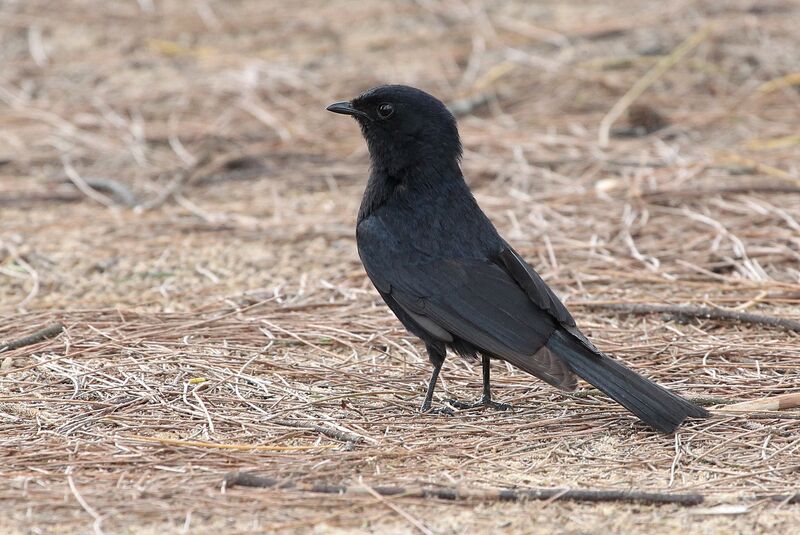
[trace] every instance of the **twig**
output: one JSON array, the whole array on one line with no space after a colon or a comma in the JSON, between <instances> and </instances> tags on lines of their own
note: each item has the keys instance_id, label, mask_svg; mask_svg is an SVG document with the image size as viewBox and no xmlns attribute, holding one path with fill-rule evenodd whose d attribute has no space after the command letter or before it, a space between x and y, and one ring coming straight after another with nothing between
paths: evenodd
<instances>
[{"instance_id":1,"label":"twig","mask_svg":"<svg viewBox=\"0 0 800 535\"><path fill-rule=\"evenodd\" d=\"M64 182L73 184L86 195L89 194L82 189L82 185L100 194L107 193L111 195L110 199L118 203L130 207L135 206L137 202L136 197L128 186L114 179L98 177L80 177L72 167L70 172L75 174L69 176ZM57 201L64 199L68 202L73 200L73 196L51 196L44 197L44 199L52 198ZM83 197L76 197L79 200ZM105 199L109 198L103 195Z\"/></svg>"},{"instance_id":2,"label":"twig","mask_svg":"<svg viewBox=\"0 0 800 535\"><path fill-rule=\"evenodd\" d=\"M685 400L686 399L691 402L701 406L729 405L735 403L734 401L729 399L711 396L685 396Z\"/></svg>"},{"instance_id":3,"label":"twig","mask_svg":"<svg viewBox=\"0 0 800 535\"><path fill-rule=\"evenodd\" d=\"M553 167L570 164L595 165L642 168L668 168L675 167L676 164L665 161L638 161L619 159L607 159L591 157L561 157L563 158L530 160L528 163L533 166L542 167ZM701 170L715 170L726 171L731 174L742 174L755 172L755 168L738 165L719 165L697 162L686 163L687 168L695 166ZM664 190L665 192L674 191L695 191L693 190ZM759 188L759 185L754 185L753 188ZM796 188L793 188L789 191L794 192Z\"/></svg>"},{"instance_id":4,"label":"twig","mask_svg":"<svg viewBox=\"0 0 800 535\"><path fill-rule=\"evenodd\" d=\"M492 97L488 94L484 93L480 93L472 97L458 100L451 102L448 106L448 108L455 118L459 118L470 115L475 110L484 106L489 103Z\"/></svg>"},{"instance_id":5,"label":"twig","mask_svg":"<svg viewBox=\"0 0 800 535\"><path fill-rule=\"evenodd\" d=\"M300 451L316 449L324 449L336 447L336 444L330 444L303 446L279 446L248 444L228 444L203 441L173 439L162 437L147 437L132 435L126 435L119 437L124 439L148 443L158 443L166 445L230 450L253 451Z\"/></svg>"},{"instance_id":6,"label":"twig","mask_svg":"<svg viewBox=\"0 0 800 535\"><path fill-rule=\"evenodd\" d=\"M23 206L36 203L70 203L82 201L84 197L83 195L66 193L62 194L26 194L9 197L0 198L0 206Z\"/></svg>"},{"instance_id":7,"label":"twig","mask_svg":"<svg viewBox=\"0 0 800 535\"><path fill-rule=\"evenodd\" d=\"M90 506L78 491L71 474L67 478L68 485L74 497L79 504L94 520L93 526L94 532L98 535L103 535L102 524L103 518L94 508Z\"/></svg>"},{"instance_id":8,"label":"twig","mask_svg":"<svg viewBox=\"0 0 800 535\"><path fill-rule=\"evenodd\" d=\"M293 136L291 132L278 117L259 104L252 98L243 98L239 104L239 107L250 114L255 118L274 131L282 142L289 142Z\"/></svg>"},{"instance_id":9,"label":"twig","mask_svg":"<svg viewBox=\"0 0 800 535\"><path fill-rule=\"evenodd\" d=\"M159 193L155 198L147 202L141 204L136 208L140 211L148 211L158 208L180 191L183 186L189 182L208 164L212 161L212 156L210 151L204 151L199 158L197 158L193 164L187 167L180 169L175 176Z\"/></svg>"},{"instance_id":10,"label":"twig","mask_svg":"<svg viewBox=\"0 0 800 535\"><path fill-rule=\"evenodd\" d=\"M800 85L800 73L792 73L769 81L764 83L757 88L758 93L770 93L777 90L796 85Z\"/></svg>"},{"instance_id":11,"label":"twig","mask_svg":"<svg viewBox=\"0 0 800 535\"><path fill-rule=\"evenodd\" d=\"M25 305L37 296L40 286L40 278L36 269L21 256L14 245L9 244L5 244L5 248L15 262L22 270L26 272L31 280L31 288L26 297L16 305L17 309L24 309Z\"/></svg>"},{"instance_id":12,"label":"twig","mask_svg":"<svg viewBox=\"0 0 800 535\"><path fill-rule=\"evenodd\" d=\"M755 498L759 500L770 500L774 502L779 502L787 504L795 504L800 503L800 493L794 493L796 494L782 495L756 495Z\"/></svg>"},{"instance_id":13,"label":"twig","mask_svg":"<svg viewBox=\"0 0 800 535\"><path fill-rule=\"evenodd\" d=\"M793 174L776 167L762 163L751 158L744 157L732 152L726 152L722 157L723 161L730 162L751 167L757 171L766 175L775 177L786 181L796 186L800 186L800 179Z\"/></svg>"},{"instance_id":14,"label":"twig","mask_svg":"<svg viewBox=\"0 0 800 535\"><path fill-rule=\"evenodd\" d=\"M701 406L730 405L735 403L735 401L729 399L711 396L685 396L686 400ZM582 399L594 396L605 396L600 390L593 388L588 388L590 389L581 390L565 394L572 398Z\"/></svg>"},{"instance_id":15,"label":"twig","mask_svg":"<svg viewBox=\"0 0 800 535\"><path fill-rule=\"evenodd\" d=\"M584 303L581 305L591 308L597 308L617 311L623 313L641 315L661 313L671 315L677 318L690 319L706 319L734 321L776 327L791 331L800 332L800 322L785 318L747 313L745 312L694 306L637 304Z\"/></svg>"},{"instance_id":16,"label":"twig","mask_svg":"<svg viewBox=\"0 0 800 535\"><path fill-rule=\"evenodd\" d=\"M226 157L222 163L208 173L197 177L193 183L195 186L214 184L229 180L250 180L259 177L264 176L270 169L262 157L255 156L246 154L232 157Z\"/></svg>"},{"instance_id":17,"label":"twig","mask_svg":"<svg viewBox=\"0 0 800 535\"><path fill-rule=\"evenodd\" d=\"M800 393L791 393L772 397L759 399L738 403L720 409L725 412L729 411L733 412L746 411L776 411L800 407Z\"/></svg>"},{"instance_id":18,"label":"twig","mask_svg":"<svg viewBox=\"0 0 800 535\"><path fill-rule=\"evenodd\" d=\"M136 205L137 201L135 196L129 188L124 184L116 180L105 178L86 178L85 183L93 189L97 191L104 191L110 193L113 199L126 206L131 207Z\"/></svg>"},{"instance_id":19,"label":"twig","mask_svg":"<svg viewBox=\"0 0 800 535\"><path fill-rule=\"evenodd\" d=\"M59 323L53 323L38 331L37 331L30 335L0 345L0 353L35 344L37 343L56 336L62 332L64 328L63 324Z\"/></svg>"},{"instance_id":20,"label":"twig","mask_svg":"<svg viewBox=\"0 0 800 535\"><path fill-rule=\"evenodd\" d=\"M418 519L403 509L387 500L384 496L368 485L363 485L364 489L377 500L402 517L418 530L425 535L433 535L433 532Z\"/></svg>"},{"instance_id":21,"label":"twig","mask_svg":"<svg viewBox=\"0 0 800 535\"><path fill-rule=\"evenodd\" d=\"M598 142L602 148L608 145L611 126L637 98L665 73L674 66L687 54L707 38L710 28L706 26L694 33L655 65L630 88L614 105L601 120L598 135Z\"/></svg>"},{"instance_id":22,"label":"twig","mask_svg":"<svg viewBox=\"0 0 800 535\"><path fill-rule=\"evenodd\" d=\"M498 488L478 489L469 489L418 487L375 486L370 488L376 493L382 496L397 496L451 500L503 501L551 500L587 501L592 502L619 502L638 503L696 505L703 502L704 497L699 494L684 494L649 492L626 490L551 489L502 489ZM265 488L294 489L309 492L329 494L370 494L365 488L356 486L313 484L299 484L295 482L275 479L244 472L230 472L224 479L227 488L238 486Z\"/></svg>"},{"instance_id":23,"label":"twig","mask_svg":"<svg viewBox=\"0 0 800 535\"><path fill-rule=\"evenodd\" d=\"M84 178L82 178L72 165L70 161L65 156L62 160L62 164L66 175L79 191L96 202L110 208L114 205L114 201L110 198L91 187Z\"/></svg>"},{"instance_id":24,"label":"twig","mask_svg":"<svg viewBox=\"0 0 800 535\"><path fill-rule=\"evenodd\" d=\"M279 425L314 431L329 437L335 439L347 442L357 443L364 442L365 438L354 434L339 430L325 427L315 424L299 422L283 419L273 419L269 421Z\"/></svg>"},{"instance_id":25,"label":"twig","mask_svg":"<svg viewBox=\"0 0 800 535\"><path fill-rule=\"evenodd\" d=\"M738 417L744 420L754 419L781 420L800 420L800 413L783 413L772 411L741 413L733 413L735 412L723 413L720 411L718 414L727 418L733 417L734 418Z\"/></svg>"},{"instance_id":26,"label":"twig","mask_svg":"<svg viewBox=\"0 0 800 535\"><path fill-rule=\"evenodd\" d=\"M760 184L745 185L739 186L731 186L703 189L688 189L658 190L641 193L643 198L652 203L666 202L688 197L694 199L699 199L703 197L715 195L726 195L757 193L789 194L800 193L800 187L788 185Z\"/></svg>"}]
</instances>

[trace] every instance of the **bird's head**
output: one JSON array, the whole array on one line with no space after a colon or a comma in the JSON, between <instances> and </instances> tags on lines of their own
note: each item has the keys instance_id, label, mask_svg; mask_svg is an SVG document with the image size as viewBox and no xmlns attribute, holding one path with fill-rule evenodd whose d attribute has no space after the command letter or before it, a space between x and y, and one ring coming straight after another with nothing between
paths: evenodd
<instances>
[{"instance_id":1,"label":"bird's head","mask_svg":"<svg viewBox=\"0 0 800 535\"><path fill-rule=\"evenodd\" d=\"M461 155L461 146L455 119L443 103L426 92L412 87L400 85L385 85L372 88L350 101L338 102L327 107L328 111L353 116L359 124L368 146L373 167L395 175L422 166L432 169L457 165Z\"/></svg>"}]
</instances>

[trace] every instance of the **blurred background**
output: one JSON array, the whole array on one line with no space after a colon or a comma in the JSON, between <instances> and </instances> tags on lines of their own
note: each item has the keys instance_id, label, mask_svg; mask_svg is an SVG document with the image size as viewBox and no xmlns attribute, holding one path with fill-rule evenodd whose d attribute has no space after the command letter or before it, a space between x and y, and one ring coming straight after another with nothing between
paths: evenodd
<instances>
[{"instance_id":1,"label":"blurred background","mask_svg":"<svg viewBox=\"0 0 800 535\"><path fill-rule=\"evenodd\" d=\"M2 446L13 458L0 471L36 483L7 503L7 518L76 530L96 522L70 491L73 486L108 524L136 532L145 525L302 530L319 521L334 529L410 529L404 519L368 500L287 498L284 492L219 496L219 477L231 468L256 467L333 483L369 476L377 482L488 485L620 484L733 493L790 486L791 437L774 430L727 422L715 431L744 437L717 447L701 423L689 431L697 450L716 452L687 466L677 464L674 439L646 436L605 401L565 398L509 369L497 373L499 399L531 407L513 416L471 415L474 429L432 419L421 429L415 413L429 372L425 357L380 302L358 263L354 238L355 215L368 172L368 157L355 122L325 112L325 106L385 82L418 86L444 100L458 118L464 147L463 169L482 206L505 236L561 295L599 345L682 392L741 399L778 393L797 385L797 335L732 324L682 323L590 309L614 303L681 303L800 317L800 4L790 1L323 1L1 0L0 22L0 339L10 339L57 319L68 327L58 342L1 359ZM549 514L516 506L454 507L406 502L432 531L462 532L466 526L524 531L533 514L542 529L597 529L597 510L554 505ZM269 419L277 406L284 417L342 425L367 438L366 453L325 449L276 455L242 450L201 456L187 445L155 446L130 436L246 443L319 444L320 436L288 431ZM670 529L683 530L693 522L688 512L662 518L658 509L624 507L603 521L608 530L657 520ZM469 363L449 359L444 386L454 398L476 396L480 377ZM510 449L541 446L510 464L484 449L487 443ZM433 428L464 443L439 452L424 432ZM798 511L770 511L771 526L798 521ZM50 453L47 463L19 453L32 445ZM231 384L246 365L255 382ZM612 430L597 446L595 425ZM768 520L756 513L748 518L755 530ZM705 527L732 526L714 517ZM108 464L124 450L126 461ZM67 486L65 469L77 475Z\"/></svg>"},{"instance_id":2,"label":"blurred background","mask_svg":"<svg viewBox=\"0 0 800 535\"><path fill-rule=\"evenodd\" d=\"M308 269L323 269L332 284L352 286L330 262L348 259L347 268L359 272L352 241L353 216L367 173L367 154L357 128L323 110L330 101L351 98L373 85L389 82L417 85L454 106L465 146L464 171L494 219L524 245L539 247L545 234L556 249L592 241L616 260L668 273L698 273L678 261L755 280L771 278L797 282L798 234L780 213L782 194L726 208L696 193L698 189L742 186L742 182L782 188L798 185L798 44L793 26L798 12L794 2L501 2L296 2L158 2L2 2L0 158L3 259L2 303L13 306L152 302L167 308L192 306L208 294L283 287L289 300L297 296L299 273L309 273L305 284L324 290ZM614 121L608 146L598 143L600 123L620 98L688 39L692 47ZM724 235L758 232L751 217L771 218L784 229L771 229L757 247L775 251L747 255ZM626 238L644 225L649 231L632 247ZM557 268L545 254L537 266L545 272ZM674 239L690 232L719 241ZM565 262L566 270L581 269L582 262ZM39 291L28 298L36 272ZM658 211L646 203L655 197Z\"/></svg>"}]
</instances>

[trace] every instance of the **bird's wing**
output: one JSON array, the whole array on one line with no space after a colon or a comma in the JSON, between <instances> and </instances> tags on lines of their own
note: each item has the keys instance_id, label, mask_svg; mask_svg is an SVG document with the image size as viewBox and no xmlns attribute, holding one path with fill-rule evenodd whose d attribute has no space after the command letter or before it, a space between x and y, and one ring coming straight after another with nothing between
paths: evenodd
<instances>
[{"instance_id":1,"label":"bird's wing","mask_svg":"<svg viewBox=\"0 0 800 535\"><path fill-rule=\"evenodd\" d=\"M530 299L541 308L551 314L561 325L575 327L576 323L564 305L534 269L522 259L520 255L509 245L504 242L505 246L498 257L508 272L519 285L523 288Z\"/></svg>"},{"instance_id":2,"label":"bird's wing","mask_svg":"<svg viewBox=\"0 0 800 535\"><path fill-rule=\"evenodd\" d=\"M530 299L554 318L564 330L570 334L586 347L598 354L602 354L594 345L577 327L575 321L565 306L539 275L511 246L504 242L504 247L499 256L499 261L519 286L523 288Z\"/></svg>"},{"instance_id":3,"label":"bird's wing","mask_svg":"<svg viewBox=\"0 0 800 535\"><path fill-rule=\"evenodd\" d=\"M406 248L377 217L362 221L358 228L359 253L368 275L380 292L387 294L410 315L424 318L445 331L466 341L486 352L501 358L557 387L569 390L577 386L574 376L568 365L544 347L558 324L552 315L530 299L525 290L500 266L488 260L464 258L441 258Z\"/></svg>"}]
</instances>

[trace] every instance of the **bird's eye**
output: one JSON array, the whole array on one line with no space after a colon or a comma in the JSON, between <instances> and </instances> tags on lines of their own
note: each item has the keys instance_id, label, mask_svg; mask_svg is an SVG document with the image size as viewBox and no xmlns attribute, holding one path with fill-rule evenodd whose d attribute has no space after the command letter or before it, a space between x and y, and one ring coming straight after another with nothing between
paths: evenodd
<instances>
[{"instance_id":1,"label":"bird's eye","mask_svg":"<svg viewBox=\"0 0 800 535\"><path fill-rule=\"evenodd\" d=\"M383 103L378 106L377 111L378 116L382 119L386 119L390 117L394 112L394 106L390 103Z\"/></svg>"}]
</instances>

